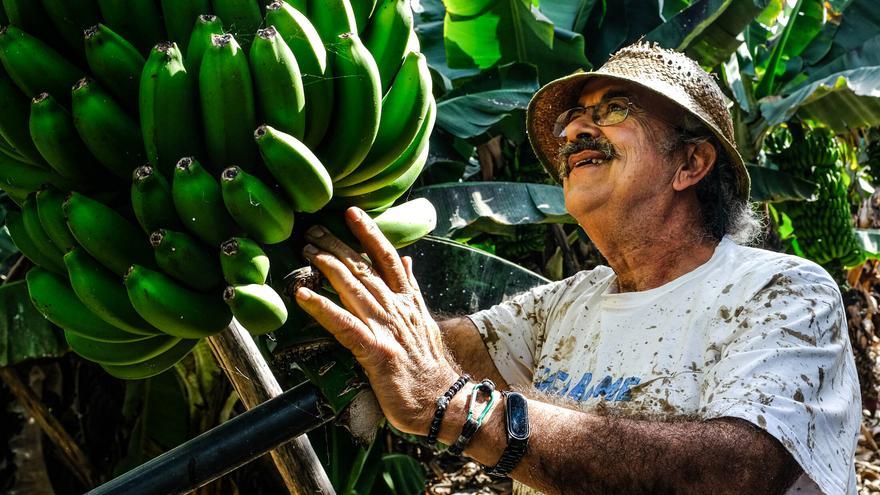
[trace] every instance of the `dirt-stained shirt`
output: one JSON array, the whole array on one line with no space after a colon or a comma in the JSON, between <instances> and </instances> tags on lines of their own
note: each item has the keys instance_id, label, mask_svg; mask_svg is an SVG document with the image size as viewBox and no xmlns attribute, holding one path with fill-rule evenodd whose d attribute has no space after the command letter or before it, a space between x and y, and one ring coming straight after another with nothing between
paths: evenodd
<instances>
[{"instance_id":1,"label":"dirt-stained shirt","mask_svg":"<svg viewBox=\"0 0 880 495\"><path fill-rule=\"evenodd\" d=\"M532 290L470 317L478 328L501 375L511 386L530 387L575 401L587 412L603 402L605 406L639 414L695 417L702 419L734 417L749 421L778 439L805 471L787 494L855 494L854 454L861 417L861 398L838 285L821 266L797 257L738 245L726 237L720 242L709 262L662 286L646 291L618 293L615 273L604 265ZM515 483L514 493L537 493Z\"/></svg>"}]
</instances>

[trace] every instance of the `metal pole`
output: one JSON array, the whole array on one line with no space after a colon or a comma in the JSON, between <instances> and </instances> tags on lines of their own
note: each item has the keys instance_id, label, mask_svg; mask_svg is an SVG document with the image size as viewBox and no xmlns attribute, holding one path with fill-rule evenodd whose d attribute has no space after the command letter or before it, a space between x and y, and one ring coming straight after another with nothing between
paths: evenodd
<instances>
[{"instance_id":1,"label":"metal pole","mask_svg":"<svg viewBox=\"0 0 880 495\"><path fill-rule=\"evenodd\" d=\"M333 417L326 407L322 406L319 392L314 386L304 383L208 431L124 474L88 492L87 495L123 494L128 495L159 495L187 493L220 477L255 459L280 445L330 421Z\"/></svg>"}]
</instances>

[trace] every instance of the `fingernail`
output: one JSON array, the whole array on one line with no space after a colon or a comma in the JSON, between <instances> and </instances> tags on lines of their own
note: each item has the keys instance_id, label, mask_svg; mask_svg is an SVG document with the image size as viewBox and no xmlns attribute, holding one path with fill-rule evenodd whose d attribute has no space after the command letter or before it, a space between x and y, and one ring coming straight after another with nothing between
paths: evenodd
<instances>
[{"instance_id":1,"label":"fingernail","mask_svg":"<svg viewBox=\"0 0 880 495\"><path fill-rule=\"evenodd\" d=\"M296 297L301 300L307 300L311 298L311 291L304 287L302 287L298 289L296 293Z\"/></svg>"},{"instance_id":2,"label":"fingernail","mask_svg":"<svg viewBox=\"0 0 880 495\"><path fill-rule=\"evenodd\" d=\"M323 237L325 234L325 229L319 225L315 225L309 229L306 233L307 236L317 239Z\"/></svg>"},{"instance_id":3,"label":"fingernail","mask_svg":"<svg viewBox=\"0 0 880 495\"><path fill-rule=\"evenodd\" d=\"M351 213L354 218L355 219L359 220L362 218L363 212L360 208L356 207L351 207L350 209Z\"/></svg>"},{"instance_id":4,"label":"fingernail","mask_svg":"<svg viewBox=\"0 0 880 495\"><path fill-rule=\"evenodd\" d=\"M307 254L308 255L314 255L318 253L318 251L317 247L311 244L307 244L303 249L303 252Z\"/></svg>"}]
</instances>

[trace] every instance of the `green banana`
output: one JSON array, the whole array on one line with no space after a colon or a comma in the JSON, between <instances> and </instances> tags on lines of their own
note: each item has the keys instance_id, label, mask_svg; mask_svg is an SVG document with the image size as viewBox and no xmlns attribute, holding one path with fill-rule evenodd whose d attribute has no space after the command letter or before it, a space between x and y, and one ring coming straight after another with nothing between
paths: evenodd
<instances>
[{"instance_id":1,"label":"green banana","mask_svg":"<svg viewBox=\"0 0 880 495\"><path fill-rule=\"evenodd\" d=\"M0 69L0 114L0 136L12 149L20 157L20 161L43 167L45 163L28 130L29 110L28 99L2 69Z\"/></svg>"},{"instance_id":2,"label":"green banana","mask_svg":"<svg viewBox=\"0 0 880 495\"><path fill-rule=\"evenodd\" d=\"M293 53L301 71L305 96L306 128L305 135L303 140L309 148L316 148L326 132L332 114L333 96L333 82L328 61L328 54L320 36L302 10L298 10L284 1L275 1L266 7L266 24L275 27Z\"/></svg>"},{"instance_id":3,"label":"green banana","mask_svg":"<svg viewBox=\"0 0 880 495\"><path fill-rule=\"evenodd\" d=\"M377 0L350 0L350 2L356 23L358 33L363 32L375 10L377 5Z\"/></svg>"},{"instance_id":4,"label":"green banana","mask_svg":"<svg viewBox=\"0 0 880 495\"><path fill-rule=\"evenodd\" d=\"M184 233L159 228L150 235L150 242L153 247L156 262L163 272L185 285L193 289L205 292L218 287L223 280L220 267L216 255L195 239Z\"/></svg>"},{"instance_id":5,"label":"green banana","mask_svg":"<svg viewBox=\"0 0 880 495\"><path fill-rule=\"evenodd\" d=\"M409 0L382 0L371 20L369 25L363 36L364 44L373 55L376 61L380 74L384 94L389 89L402 62L406 53L409 37L413 27L413 15Z\"/></svg>"},{"instance_id":6,"label":"green banana","mask_svg":"<svg viewBox=\"0 0 880 495\"><path fill-rule=\"evenodd\" d=\"M233 235L235 230L235 224L224 205L220 186L216 179L209 173L193 157L185 157L180 160L175 168L172 186L172 197L178 216L187 229L209 245L214 246Z\"/></svg>"},{"instance_id":7,"label":"green banana","mask_svg":"<svg viewBox=\"0 0 880 495\"><path fill-rule=\"evenodd\" d=\"M130 180L131 174L135 168L146 161L143 143L139 126L107 93L94 82L84 77L74 86L72 94L72 112L75 127L86 146L104 167L123 180Z\"/></svg>"},{"instance_id":8,"label":"green banana","mask_svg":"<svg viewBox=\"0 0 880 495\"><path fill-rule=\"evenodd\" d=\"M12 145L4 138L0 134L0 154L19 162L25 162L28 160L18 153Z\"/></svg>"},{"instance_id":9,"label":"green banana","mask_svg":"<svg viewBox=\"0 0 880 495\"><path fill-rule=\"evenodd\" d=\"M128 40L143 54L147 54L154 44L166 38L158 4L153 0L97 0L105 24Z\"/></svg>"},{"instance_id":10,"label":"green banana","mask_svg":"<svg viewBox=\"0 0 880 495\"><path fill-rule=\"evenodd\" d=\"M409 245L427 235L436 227L436 211L432 204L426 198L418 198L390 208L380 213L371 215L378 228L395 248L399 248ZM362 247L346 225L343 211L338 213L324 216L317 221L338 238L356 250L361 251Z\"/></svg>"},{"instance_id":11,"label":"green banana","mask_svg":"<svg viewBox=\"0 0 880 495\"><path fill-rule=\"evenodd\" d=\"M372 56L355 34L348 33L339 36L338 52L334 58L333 74L337 78L334 88L334 102L346 110L343 118L334 119L316 154L322 161L333 179L337 181L355 170L369 152L378 131L381 109L381 86L378 70Z\"/></svg>"},{"instance_id":12,"label":"green banana","mask_svg":"<svg viewBox=\"0 0 880 495\"><path fill-rule=\"evenodd\" d=\"M201 142L201 131L198 119L198 97L196 93L196 78L186 68L181 50L172 42L162 42L153 47L140 79L140 120L143 139L150 164L167 177L171 177L175 164L181 157L201 154L202 149Z\"/></svg>"},{"instance_id":13,"label":"green banana","mask_svg":"<svg viewBox=\"0 0 880 495\"><path fill-rule=\"evenodd\" d=\"M212 12L209 0L161 0L161 4L166 30L171 41L176 42L182 52L186 52L194 26L194 21L199 15L208 14Z\"/></svg>"},{"instance_id":14,"label":"green banana","mask_svg":"<svg viewBox=\"0 0 880 495\"><path fill-rule=\"evenodd\" d=\"M65 254L63 260L66 267L72 289L79 301L100 319L112 326L132 334L149 336L158 335L162 333L143 319L134 309L123 287L122 279L114 274L85 252L82 248L76 247Z\"/></svg>"},{"instance_id":15,"label":"green banana","mask_svg":"<svg viewBox=\"0 0 880 495\"><path fill-rule=\"evenodd\" d=\"M21 206L22 210L22 220L28 236L45 256L52 259L57 264L63 264L62 260L64 253L52 240L47 234L43 227L37 210L36 193L31 193L25 199Z\"/></svg>"},{"instance_id":16,"label":"green banana","mask_svg":"<svg viewBox=\"0 0 880 495\"><path fill-rule=\"evenodd\" d=\"M246 53L250 46L254 34L260 26L262 22L262 14L260 10L260 3L256 0L213 0L214 10L217 16L224 20L225 24L231 33L235 35L240 41L242 47Z\"/></svg>"},{"instance_id":17,"label":"green banana","mask_svg":"<svg viewBox=\"0 0 880 495\"><path fill-rule=\"evenodd\" d=\"M305 105L306 101L299 66L293 53L272 25L258 31L249 53L250 65L253 75L257 99L264 122L283 131L299 139L303 138L305 130Z\"/></svg>"},{"instance_id":18,"label":"green banana","mask_svg":"<svg viewBox=\"0 0 880 495\"><path fill-rule=\"evenodd\" d=\"M82 71L42 41L14 26L5 26L0 29L0 60L9 76L30 99L44 91L54 95L65 104L69 103L70 87L83 76Z\"/></svg>"},{"instance_id":19,"label":"green banana","mask_svg":"<svg viewBox=\"0 0 880 495\"><path fill-rule=\"evenodd\" d=\"M36 191L45 184L50 184L62 189L73 189L77 184L53 172L17 161L4 155L0 155L0 189L14 194L21 195Z\"/></svg>"},{"instance_id":20,"label":"green banana","mask_svg":"<svg viewBox=\"0 0 880 495\"><path fill-rule=\"evenodd\" d=\"M65 337L72 350L85 359L98 363L112 365L123 365L139 363L155 357L168 350L180 342L180 338L162 335L155 336L132 342L116 343L102 342L82 337L73 332L65 331Z\"/></svg>"},{"instance_id":21,"label":"green banana","mask_svg":"<svg viewBox=\"0 0 880 495\"><path fill-rule=\"evenodd\" d=\"M20 212L9 210L6 215L5 224L10 235L14 243L21 253L36 265L50 271L62 275L66 273L63 264L59 265L57 260L44 255L42 251L27 233L22 216Z\"/></svg>"},{"instance_id":22,"label":"green banana","mask_svg":"<svg viewBox=\"0 0 880 495\"><path fill-rule=\"evenodd\" d=\"M63 209L70 230L76 240L88 253L118 276L122 276L131 264L135 263L153 266L153 255L149 246L144 240L143 235L138 228L112 208L76 192L71 192L63 204Z\"/></svg>"},{"instance_id":23,"label":"green banana","mask_svg":"<svg viewBox=\"0 0 880 495\"><path fill-rule=\"evenodd\" d=\"M159 173L152 167L148 165L144 165L135 169L131 190L131 204L136 218L144 232L150 233L159 228L179 229L183 227L175 209L170 185L163 175Z\"/></svg>"},{"instance_id":24,"label":"green banana","mask_svg":"<svg viewBox=\"0 0 880 495\"><path fill-rule=\"evenodd\" d=\"M83 42L83 30L90 26L97 24L102 18L96 0L40 0L50 20L71 52L75 54L78 60L85 64L85 56Z\"/></svg>"},{"instance_id":25,"label":"green banana","mask_svg":"<svg viewBox=\"0 0 880 495\"><path fill-rule=\"evenodd\" d=\"M294 223L293 210L289 203L258 178L237 167L229 167L223 171L221 178L221 186L223 201L233 220L251 237L261 243L272 244L281 242L290 237Z\"/></svg>"},{"instance_id":26,"label":"green banana","mask_svg":"<svg viewBox=\"0 0 880 495\"><path fill-rule=\"evenodd\" d=\"M136 380L148 378L159 374L169 369L186 356L198 343L199 339L181 339L176 345L160 354L142 362L126 365L115 365L101 364L102 368L110 375L120 379L129 380Z\"/></svg>"},{"instance_id":27,"label":"green banana","mask_svg":"<svg viewBox=\"0 0 880 495\"><path fill-rule=\"evenodd\" d=\"M241 237L233 237L222 243L220 247L221 254L220 259L221 267L224 278L227 283L232 285L265 284L269 273L270 265L269 259L258 243L250 239Z\"/></svg>"},{"instance_id":28,"label":"green banana","mask_svg":"<svg viewBox=\"0 0 880 495\"><path fill-rule=\"evenodd\" d=\"M130 299L136 311L149 322L166 333L177 337L193 339L211 336L225 329L232 319L232 315L228 307L217 294L213 295L197 292L182 286L166 275L139 265L133 265L125 277L125 285Z\"/></svg>"},{"instance_id":29,"label":"green banana","mask_svg":"<svg viewBox=\"0 0 880 495\"><path fill-rule=\"evenodd\" d=\"M76 296L70 286L64 278L49 272L39 267L29 269L26 279L31 301L43 317L70 333L99 342L131 343L150 338L150 336L138 335L126 332L106 322L90 311Z\"/></svg>"},{"instance_id":30,"label":"green banana","mask_svg":"<svg viewBox=\"0 0 880 495\"><path fill-rule=\"evenodd\" d=\"M129 333L117 328L101 319L87 308L78 298L64 277L53 274L39 267L34 267L27 272L26 279L30 298L36 308L45 318L66 331L94 341L124 343L140 341L151 337Z\"/></svg>"},{"instance_id":31,"label":"green banana","mask_svg":"<svg viewBox=\"0 0 880 495\"><path fill-rule=\"evenodd\" d=\"M198 74L200 69L202 59L205 51L211 43L212 35L216 35L223 34L223 28L222 21L216 16L208 14L198 15L187 46L185 60L188 68L194 74Z\"/></svg>"},{"instance_id":32,"label":"green banana","mask_svg":"<svg viewBox=\"0 0 880 495\"><path fill-rule=\"evenodd\" d=\"M75 127L72 114L50 95L44 92L34 98L31 103L28 128L34 144L45 162L60 175L71 180L94 185L99 188L107 188L106 174L80 137Z\"/></svg>"},{"instance_id":33,"label":"green banana","mask_svg":"<svg viewBox=\"0 0 880 495\"><path fill-rule=\"evenodd\" d=\"M346 197L337 195L328 205L335 209L343 209L352 206L357 206L365 210L384 210L391 206L399 197L403 196L418 178L427 160L429 147L425 145L421 152L413 163L409 165L405 172L393 181L371 192L354 196Z\"/></svg>"},{"instance_id":34,"label":"green banana","mask_svg":"<svg viewBox=\"0 0 880 495\"><path fill-rule=\"evenodd\" d=\"M65 196L63 192L51 187L47 187L37 192L35 196L36 200L36 207L40 224L43 230L52 242L61 253L64 253L78 245L70 232L63 214L62 206Z\"/></svg>"},{"instance_id":35,"label":"green banana","mask_svg":"<svg viewBox=\"0 0 880 495\"><path fill-rule=\"evenodd\" d=\"M212 35L212 43L207 47L202 60L199 75L199 93L201 98L202 118L207 149L211 160L211 168L216 171L230 166L251 167L256 163L257 155L254 143L251 137L256 126L256 115L253 86L247 57L231 34Z\"/></svg>"},{"instance_id":36,"label":"green banana","mask_svg":"<svg viewBox=\"0 0 880 495\"><path fill-rule=\"evenodd\" d=\"M281 327L287 319L288 313L283 301L276 291L268 285L249 284L251 285L228 286L224 291L223 296L225 302L230 308L235 319L241 324L253 335L260 335L274 331Z\"/></svg>"},{"instance_id":37,"label":"green banana","mask_svg":"<svg viewBox=\"0 0 880 495\"><path fill-rule=\"evenodd\" d=\"M423 126L433 99L431 91L431 78L426 58L420 53L410 53L406 57L390 89L382 100L382 111L377 136L367 156L354 172L336 183L339 188L362 182L379 173L400 157L414 141L419 133L423 133Z\"/></svg>"},{"instance_id":38,"label":"green banana","mask_svg":"<svg viewBox=\"0 0 880 495\"><path fill-rule=\"evenodd\" d=\"M255 138L266 167L275 178L290 200L295 211L308 212L316 212L329 202L333 195L332 179L324 166L308 147L293 136L286 134L267 125L259 127L255 133Z\"/></svg>"},{"instance_id":39,"label":"green banana","mask_svg":"<svg viewBox=\"0 0 880 495\"><path fill-rule=\"evenodd\" d=\"M8 17L8 23L20 28L31 35L42 40L50 45L55 49L67 55L68 47L56 34L51 22L47 21L48 14L39 0L2 0L3 9Z\"/></svg>"},{"instance_id":40,"label":"green banana","mask_svg":"<svg viewBox=\"0 0 880 495\"><path fill-rule=\"evenodd\" d=\"M96 80L106 88L132 113L136 113L138 109L138 93L140 76L145 64L145 59L135 47L121 36L103 24L98 24L88 28L84 32L84 41L87 61L90 69Z\"/></svg>"},{"instance_id":41,"label":"green banana","mask_svg":"<svg viewBox=\"0 0 880 495\"><path fill-rule=\"evenodd\" d=\"M349 0L308 0L308 10L310 19L326 45L333 45L339 42L339 36L348 33L358 33L357 24L352 6Z\"/></svg>"},{"instance_id":42,"label":"green banana","mask_svg":"<svg viewBox=\"0 0 880 495\"><path fill-rule=\"evenodd\" d=\"M436 103L431 99L427 117L421 124L416 138L410 143L409 147L390 164L375 175L347 187L337 186L334 191L335 195L342 197L356 196L369 193L379 189L393 182L414 167L421 169L427 160L431 134L436 117ZM359 170L352 175L358 174Z\"/></svg>"}]
</instances>

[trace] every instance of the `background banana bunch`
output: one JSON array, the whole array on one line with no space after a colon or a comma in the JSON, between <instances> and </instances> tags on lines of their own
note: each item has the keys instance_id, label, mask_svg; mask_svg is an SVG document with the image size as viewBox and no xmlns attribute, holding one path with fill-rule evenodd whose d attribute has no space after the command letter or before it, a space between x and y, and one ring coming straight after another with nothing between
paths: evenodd
<instances>
[{"instance_id":1,"label":"background banana bunch","mask_svg":"<svg viewBox=\"0 0 880 495\"><path fill-rule=\"evenodd\" d=\"M845 179L844 162L840 146L831 132L824 128L809 129L798 125L791 125L786 129L780 129L768 136L765 143L770 159L784 171L816 183L816 200L779 203L778 208L789 216L797 233L797 244L806 257L820 264L847 267L862 264L866 257L855 235Z\"/></svg>"},{"instance_id":2,"label":"background banana bunch","mask_svg":"<svg viewBox=\"0 0 880 495\"><path fill-rule=\"evenodd\" d=\"M119 378L136 379L155 375L177 363L202 339L224 330L234 317L255 336L280 329L297 308L280 285L284 275L301 266L299 234L316 222L352 241L341 216L345 208L356 205L373 213L381 229L400 247L430 233L437 219L432 204L422 199L391 207L413 184L425 164L436 111L426 58L420 53L408 0L307 0L266 2L245 0L2 0L0 15L0 187L21 209L9 213L6 225L17 246L36 265L26 276L31 299L42 314L63 330L71 349Z\"/></svg>"}]
</instances>

